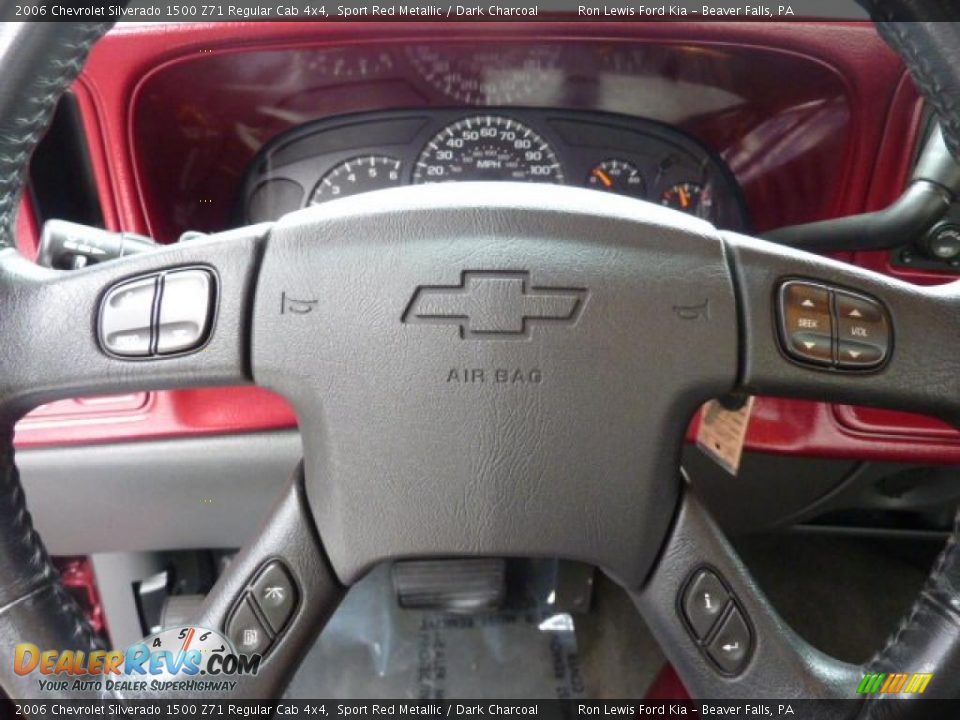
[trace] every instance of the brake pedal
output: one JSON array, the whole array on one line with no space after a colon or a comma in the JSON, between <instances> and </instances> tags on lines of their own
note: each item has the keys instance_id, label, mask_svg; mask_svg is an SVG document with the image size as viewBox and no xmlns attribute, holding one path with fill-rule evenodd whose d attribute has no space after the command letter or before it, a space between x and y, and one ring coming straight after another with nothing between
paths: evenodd
<instances>
[{"instance_id":1,"label":"brake pedal","mask_svg":"<svg viewBox=\"0 0 960 720\"><path fill-rule=\"evenodd\" d=\"M400 608L410 609L455 612L471 612L495 610L502 607L506 594L506 561L502 559L462 559L402 561L394 563L391 574L394 588Z\"/></svg>"}]
</instances>

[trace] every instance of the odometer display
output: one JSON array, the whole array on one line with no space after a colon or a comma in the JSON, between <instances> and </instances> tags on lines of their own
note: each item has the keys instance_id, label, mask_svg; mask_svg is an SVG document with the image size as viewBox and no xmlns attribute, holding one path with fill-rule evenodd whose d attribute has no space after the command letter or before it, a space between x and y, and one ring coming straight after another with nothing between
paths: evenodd
<instances>
[{"instance_id":1,"label":"odometer display","mask_svg":"<svg viewBox=\"0 0 960 720\"><path fill-rule=\"evenodd\" d=\"M429 141L419 157L414 169L413 183L422 183L456 181L514 181L560 183L564 181L563 172L555 152L543 138L525 125L511 118L494 115L483 115L463 119L446 127Z\"/></svg>"}]
</instances>

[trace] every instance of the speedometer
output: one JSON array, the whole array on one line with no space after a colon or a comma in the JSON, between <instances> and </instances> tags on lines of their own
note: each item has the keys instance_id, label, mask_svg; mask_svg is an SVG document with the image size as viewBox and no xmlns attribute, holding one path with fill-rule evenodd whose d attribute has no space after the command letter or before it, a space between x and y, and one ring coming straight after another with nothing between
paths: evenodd
<instances>
[{"instance_id":1,"label":"speedometer","mask_svg":"<svg viewBox=\"0 0 960 720\"><path fill-rule=\"evenodd\" d=\"M430 140L420 155L414 169L413 182L419 184L424 183L454 181L515 181L560 183L564 181L563 171L554 151L542 137L525 125L508 117L493 115L482 115L463 119L446 127Z\"/></svg>"}]
</instances>

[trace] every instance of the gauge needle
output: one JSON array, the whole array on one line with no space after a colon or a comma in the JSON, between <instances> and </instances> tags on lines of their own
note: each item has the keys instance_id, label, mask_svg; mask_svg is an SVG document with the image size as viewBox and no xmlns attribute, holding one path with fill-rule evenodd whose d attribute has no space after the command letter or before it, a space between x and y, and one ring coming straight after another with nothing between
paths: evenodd
<instances>
[{"instance_id":1,"label":"gauge needle","mask_svg":"<svg viewBox=\"0 0 960 720\"><path fill-rule=\"evenodd\" d=\"M689 204L689 197L685 190L681 186L678 190L681 202L681 206L684 208L687 208Z\"/></svg>"},{"instance_id":2,"label":"gauge needle","mask_svg":"<svg viewBox=\"0 0 960 720\"><path fill-rule=\"evenodd\" d=\"M604 186L608 188L612 187L613 183L612 179L603 171L596 167L593 171L593 175L599 179Z\"/></svg>"},{"instance_id":3,"label":"gauge needle","mask_svg":"<svg viewBox=\"0 0 960 720\"><path fill-rule=\"evenodd\" d=\"M195 629L191 627L182 645L181 649L181 653L187 651L195 633Z\"/></svg>"}]
</instances>

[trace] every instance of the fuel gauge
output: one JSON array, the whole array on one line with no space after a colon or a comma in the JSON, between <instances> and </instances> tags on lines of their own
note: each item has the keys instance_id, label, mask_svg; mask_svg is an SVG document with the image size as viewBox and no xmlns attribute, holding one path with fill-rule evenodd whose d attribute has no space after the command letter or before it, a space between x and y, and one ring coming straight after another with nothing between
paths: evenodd
<instances>
[{"instance_id":1,"label":"fuel gauge","mask_svg":"<svg viewBox=\"0 0 960 720\"><path fill-rule=\"evenodd\" d=\"M587 179L587 186L596 189L634 197L642 199L646 197L646 185L643 177L635 166L625 160L611 159L603 162L592 169Z\"/></svg>"},{"instance_id":2,"label":"fuel gauge","mask_svg":"<svg viewBox=\"0 0 960 720\"><path fill-rule=\"evenodd\" d=\"M712 198L709 190L699 183L687 181L675 184L662 193L660 199L661 205L685 212L703 218L709 218L712 207Z\"/></svg>"}]
</instances>

